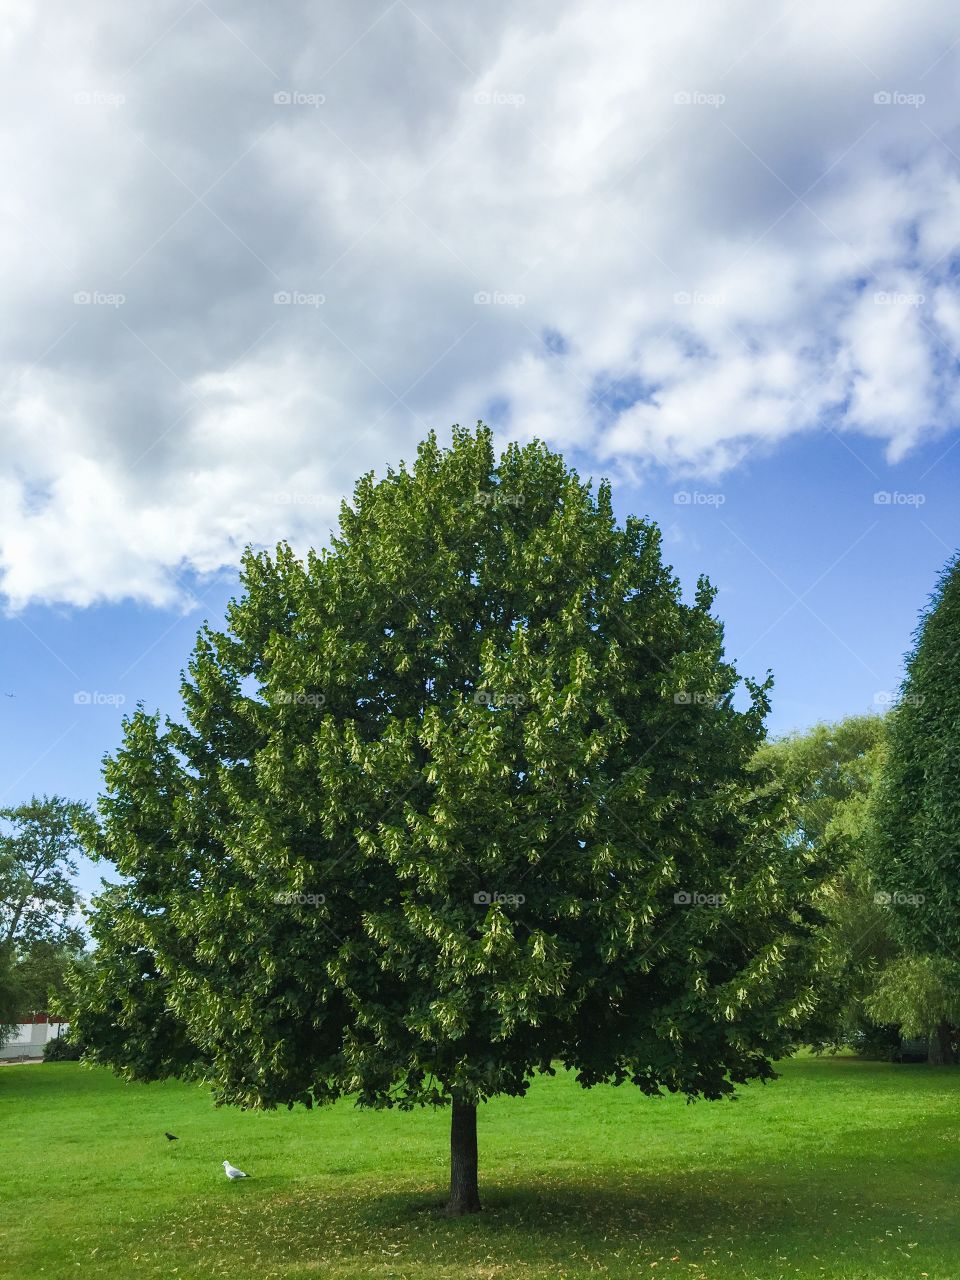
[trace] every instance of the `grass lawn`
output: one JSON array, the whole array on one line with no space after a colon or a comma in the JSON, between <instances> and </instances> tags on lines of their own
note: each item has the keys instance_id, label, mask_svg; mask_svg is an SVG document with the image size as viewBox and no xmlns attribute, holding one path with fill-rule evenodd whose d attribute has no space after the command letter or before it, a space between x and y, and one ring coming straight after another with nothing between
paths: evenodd
<instances>
[{"instance_id":1,"label":"grass lawn","mask_svg":"<svg viewBox=\"0 0 960 1280\"><path fill-rule=\"evenodd\" d=\"M324 1278L585 1277L789 1278L957 1280L960 1275L960 1071L804 1057L783 1064L779 1081L743 1088L739 1102L687 1105L675 1098L646 1099L628 1088L581 1091L569 1076L539 1081L525 1100L501 1099L480 1109L482 1216L450 1220L441 1215L447 1170L448 1113L363 1113L346 1104L321 1110L255 1114L215 1109L204 1091L178 1084L127 1086L104 1071L63 1064L0 1067L0 1273L12 1280L43 1277ZM220 1167L225 1157L254 1177L229 1184Z\"/></svg>"}]
</instances>

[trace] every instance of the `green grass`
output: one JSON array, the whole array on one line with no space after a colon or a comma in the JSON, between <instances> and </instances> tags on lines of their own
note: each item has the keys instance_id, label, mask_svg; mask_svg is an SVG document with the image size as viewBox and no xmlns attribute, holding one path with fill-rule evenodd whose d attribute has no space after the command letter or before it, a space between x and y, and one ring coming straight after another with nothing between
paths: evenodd
<instances>
[{"instance_id":1,"label":"green grass","mask_svg":"<svg viewBox=\"0 0 960 1280\"><path fill-rule=\"evenodd\" d=\"M127 1086L103 1071L67 1064L0 1067L0 1273L12 1280L31 1277L298 1278L413 1280L462 1277L685 1277L695 1280L807 1278L955 1280L960 1273L960 1071L804 1057L783 1064L779 1081L743 1088L739 1102L687 1105L677 1098L646 1099L628 1088L581 1091L570 1077L538 1081L526 1100L501 1099L480 1109L482 1216L450 1220L442 1216L449 1119L445 1113L364 1113L346 1104L312 1112L255 1114L215 1109L204 1091L178 1084ZM227 1183L220 1167L225 1157L254 1176L247 1182Z\"/></svg>"}]
</instances>

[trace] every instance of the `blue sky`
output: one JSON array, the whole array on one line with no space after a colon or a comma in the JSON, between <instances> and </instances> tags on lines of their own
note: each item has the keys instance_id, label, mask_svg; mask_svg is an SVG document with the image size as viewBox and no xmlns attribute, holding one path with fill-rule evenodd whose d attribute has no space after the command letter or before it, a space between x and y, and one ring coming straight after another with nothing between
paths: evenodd
<instances>
[{"instance_id":1,"label":"blue sky","mask_svg":"<svg viewBox=\"0 0 960 1280\"><path fill-rule=\"evenodd\" d=\"M103 753L117 746L121 715L138 701L176 714L179 675L201 620L221 618L245 544L321 545L357 475L410 457L427 430L486 418L502 443L542 438L588 475L611 477L619 509L659 520L667 553L688 591L703 570L715 581L730 652L745 674L775 673L773 732L888 705L918 616L942 566L959 545L960 328L960 28L947 2L746 0L729 9L667 0L609 0L600 19L590 0L492 0L477 11L437 0L285 1L282 17L250 0L156 0L143 15L103 0L0 6L0 114L17 125L4 133L5 183L0 232L0 627L4 641L0 791L6 804L45 790L92 799Z\"/></svg>"}]
</instances>

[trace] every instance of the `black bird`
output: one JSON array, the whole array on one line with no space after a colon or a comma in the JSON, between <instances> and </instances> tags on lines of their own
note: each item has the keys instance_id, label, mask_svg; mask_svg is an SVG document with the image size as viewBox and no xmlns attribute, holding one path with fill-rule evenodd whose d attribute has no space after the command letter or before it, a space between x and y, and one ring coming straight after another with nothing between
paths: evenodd
<instances>
[{"instance_id":1,"label":"black bird","mask_svg":"<svg viewBox=\"0 0 960 1280\"><path fill-rule=\"evenodd\" d=\"M178 1140L177 1136L165 1131L165 1136L168 1141L174 1141Z\"/></svg>"}]
</instances>

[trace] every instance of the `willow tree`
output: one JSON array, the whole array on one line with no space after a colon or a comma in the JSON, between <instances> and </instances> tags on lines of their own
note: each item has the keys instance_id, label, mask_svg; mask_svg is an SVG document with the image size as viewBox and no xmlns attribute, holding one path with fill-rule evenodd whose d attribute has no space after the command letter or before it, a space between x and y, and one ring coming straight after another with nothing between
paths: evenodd
<instances>
[{"instance_id":1,"label":"willow tree","mask_svg":"<svg viewBox=\"0 0 960 1280\"><path fill-rule=\"evenodd\" d=\"M746 1079L769 1077L808 1001L807 859L780 839L780 797L747 767L762 736L769 686L740 680L724 653L710 585L702 579L690 604L662 561L657 526L636 518L617 523L606 483L594 490L543 445L511 446L497 459L488 429L455 430L448 450L428 437L412 466L360 479L328 549L299 560L288 547L244 557L241 596L228 607L225 630L202 629L183 683L184 723L137 711L126 722L124 743L105 767L105 791L87 841L125 877L96 904L97 979L84 990L75 1030L96 1057L135 1079L180 1075L209 1081L219 1102L247 1107L328 1103L346 1094L371 1107L451 1106L450 1213L477 1211L477 1105L498 1094L523 1095L537 1073L569 1068L584 1087L606 1082L717 1100Z\"/></svg>"}]
</instances>

